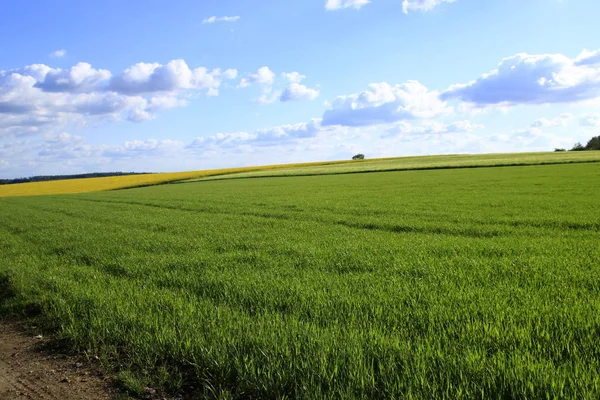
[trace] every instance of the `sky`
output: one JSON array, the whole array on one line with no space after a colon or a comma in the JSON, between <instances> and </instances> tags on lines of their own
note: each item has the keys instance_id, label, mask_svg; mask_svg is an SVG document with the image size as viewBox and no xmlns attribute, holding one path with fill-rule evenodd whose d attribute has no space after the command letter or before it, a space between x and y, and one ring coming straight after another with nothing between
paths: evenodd
<instances>
[{"instance_id":1,"label":"sky","mask_svg":"<svg viewBox=\"0 0 600 400\"><path fill-rule=\"evenodd\" d=\"M0 1L0 178L115 171L162 172L343 159L362 152L368 158L418 155L542 151L566 148L600 134L600 34L597 27L599 0L313 0L291 1L196 0Z\"/></svg>"}]
</instances>

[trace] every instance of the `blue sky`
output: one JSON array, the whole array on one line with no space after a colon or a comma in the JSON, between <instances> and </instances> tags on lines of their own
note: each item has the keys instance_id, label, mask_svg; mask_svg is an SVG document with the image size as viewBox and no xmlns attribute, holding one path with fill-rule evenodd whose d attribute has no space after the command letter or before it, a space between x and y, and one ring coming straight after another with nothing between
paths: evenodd
<instances>
[{"instance_id":1,"label":"blue sky","mask_svg":"<svg viewBox=\"0 0 600 400\"><path fill-rule=\"evenodd\" d=\"M1 3L0 15L0 177L109 171L169 171L349 158L359 151L370 157L436 154L541 151L570 146L600 133L600 36L597 31L598 0L323 0L250 2L238 0L176 1L41 1Z\"/></svg>"}]
</instances>

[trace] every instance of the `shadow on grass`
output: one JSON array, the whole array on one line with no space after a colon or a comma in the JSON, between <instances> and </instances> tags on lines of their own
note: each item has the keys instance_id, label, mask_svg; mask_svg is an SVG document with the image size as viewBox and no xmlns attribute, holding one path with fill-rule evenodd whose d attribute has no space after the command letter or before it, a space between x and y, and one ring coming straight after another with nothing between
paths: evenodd
<instances>
[{"instance_id":1,"label":"shadow on grass","mask_svg":"<svg viewBox=\"0 0 600 400\"><path fill-rule=\"evenodd\" d=\"M16 294L10 280L8 276L4 275L0 275L0 308L10 299L16 297Z\"/></svg>"}]
</instances>

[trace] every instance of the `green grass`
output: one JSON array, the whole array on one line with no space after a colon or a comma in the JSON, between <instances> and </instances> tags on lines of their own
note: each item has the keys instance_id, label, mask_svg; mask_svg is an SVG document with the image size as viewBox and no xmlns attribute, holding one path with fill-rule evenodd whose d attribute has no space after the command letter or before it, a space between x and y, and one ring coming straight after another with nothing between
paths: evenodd
<instances>
[{"instance_id":1,"label":"green grass","mask_svg":"<svg viewBox=\"0 0 600 400\"><path fill-rule=\"evenodd\" d=\"M215 181L89 194L0 199L0 271L5 311L40 310L45 321L80 350L88 350L123 366L125 381L134 388L140 380L126 371L205 398L295 398L422 399L435 398L596 399L600 397L600 220L598 211L600 163L423 171Z\"/></svg>"},{"instance_id":2,"label":"green grass","mask_svg":"<svg viewBox=\"0 0 600 400\"><path fill-rule=\"evenodd\" d=\"M600 162L600 151L584 151L580 152L551 152L480 154L474 155L464 154L450 155L418 156L357 161L346 163L337 163L315 166L300 166L287 168L269 169L227 173L186 180L190 182L242 178L294 176L307 176L337 174L392 171L421 170L459 168L473 168L499 166L545 165L556 164Z\"/></svg>"}]
</instances>

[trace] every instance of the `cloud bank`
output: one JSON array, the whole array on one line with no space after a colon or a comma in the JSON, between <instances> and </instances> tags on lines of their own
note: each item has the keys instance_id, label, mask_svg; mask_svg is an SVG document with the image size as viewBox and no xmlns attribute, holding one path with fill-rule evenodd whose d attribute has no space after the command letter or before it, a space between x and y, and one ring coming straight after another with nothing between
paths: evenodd
<instances>
[{"instance_id":1,"label":"cloud bank","mask_svg":"<svg viewBox=\"0 0 600 400\"><path fill-rule=\"evenodd\" d=\"M440 95L442 100L450 100L454 99L473 104L478 107L484 107L492 105L506 105L533 104L573 103L600 97L600 51L591 52L586 50L577 57L573 59L561 54L532 55L523 53L503 59L496 69L482 75L477 79L468 83L454 85Z\"/></svg>"},{"instance_id":2,"label":"cloud bank","mask_svg":"<svg viewBox=\"0 0 600 400\"><path fill-rule=\"evenodd\" d=\"M391 85L385 82L370 84L365 91L349 95L339 96L333 101L331 109L326 111L323 116L323 125L363 126L392 123L403 120L418 119L428 119L447 114L452 110L440 99L438 91L431 91L417 81L409 81L398 85Z\"/></svg>"},{"instance_id":3,"label":"cloud bank","mask_svg":"<svg viewBox=\"0 0 600 400\"><path fill-rule=\"evenodd\" d=\"M173 60L164 65L157 63L138 63L115 75L104 69L96 69L87 63L81 62L67 69L53 68L43 64L34 64L20 69L0 71L0 137L39 134L51 129L59 129L70 124L87 124L103 120L115 120L124 119L135 122L151 119L161 110L187 105L186 95L195 92L203 92L208 95L217 95L223 80L233 79L237 78L237 71L233 69L223 71L219 68L210 70L204 67L190 68L184 60Z\"/></svg>"}]
</instances>

